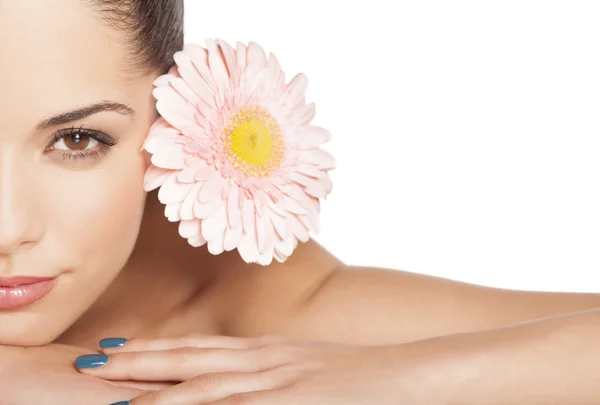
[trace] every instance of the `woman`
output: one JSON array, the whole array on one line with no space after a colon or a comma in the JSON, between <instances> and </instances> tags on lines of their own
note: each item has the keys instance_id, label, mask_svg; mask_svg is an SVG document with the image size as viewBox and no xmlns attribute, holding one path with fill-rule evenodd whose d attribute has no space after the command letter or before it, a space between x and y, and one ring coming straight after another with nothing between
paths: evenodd
<instances>
[{"instance_id":1,"label":"woman","mask_svg":"<svg viewBox=\"0 0 600 405\"><path fill-rule=\"evenodd\" d=\"M288 260L265 267L247 263L235 252L212 255L206 247L194 249L179 235L178 225L166 219L156 190L147 195L142 186L151 155L140 150L157 115L152 83L173 65L173 55L183 47L183 0L29 0L1 0L0 5L0 73L5 79L0 102L0 403L14 405L74 403L189 404L425 404L474 403L531 404L554 403L585 404L597 402L594 331L600 329L599 294L527 292L496 289L404 272L347 267L312 241L300 245Z\"/></svg>"}]
</instances>

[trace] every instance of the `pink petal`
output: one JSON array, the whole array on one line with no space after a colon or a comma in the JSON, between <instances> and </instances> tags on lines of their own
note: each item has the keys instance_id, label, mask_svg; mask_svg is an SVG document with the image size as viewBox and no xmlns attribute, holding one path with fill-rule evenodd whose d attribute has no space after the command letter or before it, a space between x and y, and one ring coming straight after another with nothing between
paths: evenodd
<instances>
[{"instance_id":1,"label":"pink petal","mask_svg":"<svg viewBox=\"0 0 600 405\"><path fill-rule=\"evenodd\" d=\"M256 92L266 93L265 84L271 79L270 72L267 68L263 68L256 74L251 82L250 81L249 91L253 93Z\"/></svg>"},{"instance_id":2,"label":"pink petal","mask_svg":"<svg viewBox=\"0 0 600 405\"><path fill-rule=\"evenodd\" d=\"M202 219L207 218L211 216L218 211L220 207L224 204L223 200L219 199L215 199L205 203L201 203L197 200L194 204L193 211L196 218Z\"/></svg>"},{"instance_id":3,"label":"pink petal","mask_svg":"<svg viewBox=\"0 0 600 405\"><path fill-rule=\"evenodd\" d=\"M310 198L305 192L303 188L297 184L290 184L290 188L288 193L286 194L288 195L292 198L296 200L300 203L304 201L309 200Z\"/></svg>"},{"instance_id":4,"label":"pink petal","mask_svg":"<svg viewBox=\"0 0 600 405\"><path fill-rule=\"evenodd\" d=\"M270 218L265 217L264 223L265 229L265 248L262 252L262 254L269 252L272 256L273 252L274 244L278 241L278 237L275 232L273 224L269 219Z\"/></svg>"},{"instance_id":5,"label":"pink petal","mask_svg":"<svg viewBox=\"0 0 600 405\"><path fill-rule=\"evenodd\" d=\"M309 184L310 185L305 186L305 192L310 195L316 198L322 198L326 196L327 192L323 184L319 181L314 181Z\"/></svg>"},{"instance_id":6,"label":"pink petal","mask_svg":"<svg viewBox=\"0 0 600 405\"><path fill-rule=\"evenodd\" d=\"M321 183L325 189L327 194L331 193L333 188L333 184L329 175L327 175L321 179Z\"/></svg>"},{"instance_id":7,"label":"pink petal","mask_svg":"<svg viewBox=\"0 0 600 405\"><path fill-rule=\"evenodd\" d=\"M173 127L163 118L159 117L151 127L145 140L142 148L153 154L159 152L165 144L172 144L182 137L179 130Z\"/></svg>"},{"instance_id":8,"label":"pink petal","mask_svg":"<svg viewBox=\"0 0 600 405\"><path fill-rule=\"evenodd\" d=\"M200 221L196 219L192 220L182 220L179 224L178 231L180 236L186 239L190 238L195 237L200 234Z\"/></svg>"},{"instance_id":9,"label":"pink petal","mask_svg":"<svg viewBox=\"0 0 600 405\"><path fill-rule=\"evenodd\" d=\"M175 204L167 204L164 211L165 215L167 218L169 222L176 222L181 220L180 214L180 210L182 203L177 203Z\"/></svg>"},{"instance_id":10,"label":"pink petal","mask_svg":"<svg viewBox=\"0 0 600 405\"><path fill-rule=\"evenodd\" d=\"M226 201L228 197L229 193L230 186L230 182L227 180L225 180L223 184L223 187L221 187L221 196L220 196L222 200Z\"/></svg>"},{"instance_id":11,"label":"pink petal","mask_svg":"<svg viewBox=\"0 0 600 405\"><path fill-rule=\"evenodd\" d=\"M273 245L271 245L266 248L266 251L262 254L258 256L257 261L260 265L267 266L271 264L273 260L274 253L274 249Z\"/></svg>"},{"instance_id":12,"label":"pink petal","mask_svg":"<svg viewBox=\"0 0 600 405\"><path fill-rule=\"evenodd\" d=\"M229 73L226 67L221 51L217 46L214 40L208 39L206 41L208 52L208 62L214 82L217 84L217 88L222 92L229 87Z\"/></svg>"},{"instance_id":13,"label":"pink petal","mask_svg":"<svg viewBox=\"0 0 600 405\"><path fill-rule=\"evenodd\" d=\"M225 231L223 231L219 236L214 239L209 241L208 244L208 250L211 254L216 255L218 255L224 252L224 243Z\"/></svg>"},{"instance_id":14,"label":"pink petal","mask_svg":"<svg viewBox=\"0 0 600 405\"><path fill-rule=\"evenodd\" d=\"M246 45L238 41L236 44L236 51L237 63L241 70L243 71L246 67L247 60L246 55L247 50Z\"/></svg>"},{"instance_id":15,"label":"pink petal","mask_svg":"<svg viewBox=\"0 0 600 405\"><path fill-rule=\"evenodd\" d=\"M290 237L284 239L284 240L280 241L275 244L275 251L285 257L289 257L293 252L295 248L295 242L294 244L295 237L291 234Z\"/></svg>"},{"instance_id":16,"label":"pink petal","mask_svg":"<svg viewBox=\"0 0 600 405\"><path fill-rule=\"evenodd\" d=\"M250 229L254 230L255 228L254 224L255 210L254 206L253 201L244 196L242 211L242 219L243 229L246 234L250 232Z\"/></svg>"},{"instance_id":17,"label":"pink petal","mask_svg":"<svg viewBox=\"0 0 600 405\"><path fill-rule=\"evenodd\" d=\"M200 232L199 234L193 237L189 238L188 237L188 242L191 246L196 247L200 247L206 244L207 242L202 236Z\"/></svg>"},{"instance_id":18,"label":"pink petal","mask_svg":"<svg viewBox=\"0 0 600 405\"><path fill-rule=\"evenodd\" d=\"M197 170L195 168L191 167L186 167L178 173L177 180L183 183L192 183L196 182L195 178L194 177Z\"/></svg>"},{"instance_id":19,"label":"pink petal","mask_svg":"<svg viewBox=\"0 0 600 405\"><path fill-rule=\"evenodd\" d=\"M303 162L301 162L297 164L296 170L301 173L307 176L309 176L315 178L320 178L325 176L326 174L325 170L318 167L317 165L309 163Z\"/></svg>"},{"instance_id":20,"label":"pink petal","mask_svg":"<svg viewBox=\"0 0 600 405\"><path fill-rule=\"evenodd\" d=\"M207 62L207 53L205 49L195 45L184 45L184 52L178 52L173 56L177 64L180 75L190 87L195 94L207 105L214 105L215 95L214 93L215 89Z\"/></svg>"},{"instance_id":21,"label":"pink petal","mask_svg":"<svg viewBox=\"0 0 600 405\"><path fill-rule=\"evenodd\" d=\"M164 204L172 204L182 202L192 188L194 184L184 183L180 183L177 179L177 172L173 172L165 181L159 190L158 195L159 201Z\"/></svg>"},{"instance_id":22,"label":"pink petal","mask_svg":"<svg viewBox=\"0 0 600 405\"><path fill-rule=\"evenodd\" d=\"M299 202L310 214L316 217L318 217L320 212L320 200L317 198L312 197L310 198Z\"/></svg>"},{"instance_id":23,"label":"pink petal","mask_svg":"<svg viewBox=\"0 0 600 405\"><path fill-rule=\"evenodd\" d=\"M250 233L245 234L241 242L238 247L238 251L243 260L248 263L252 263L256 262L260 254L258 250L255 231L253 228Z\"/></svg>"},{"instance_id":24,"label":"pink petal","mask_svg":"<svg viewBox=\"0 0 600 405\"><path fill-rule=\"evenodd\" d=\"M212 200L218 197L221 191L225 184L225 180L220 173L213 169L213 173L207 178L203 185L198 197L198 202L204 203Z\"/></svg>"},{"instance_id":25,"label":"pink petal","mask_svg":"<svg viewBox=\"0 0 600 405\"><path fill-rule=\"evenodd\" d=\"M188 140L184 145L184 151L190 154L197 154L199 150L199 146L198 145L195 141L191 140Z\"/></svg>"},{"instance_id":26,"label":"pink petal","mask_svg":"<svg viewBox=\"0 0 600 405\"><path fill-rule=\"evenodd\" d=\"M316 112L316 107L314 103L310 103L302 107L298 107L295 111L295 115L301 125L307 125L314 119Z\"/></svg>"},{"instance_id":27,"label":"pink petal","mask_svg":"<svg viewBox=\"0 0 600 405\"><path fill-rule=\"evenodd\" d=\"M241 240L243 235L242 230L241 226L237 228L232 228L228 227L225 233L224 248L226 251L230 251L236 248L239 244Z\"/></svg>"},{"instance_id":28,"label":"pink petal","mask_svg":"<svg viewBox=\"0 0 600 405\"><path fill-rule=\"evenodd\" d=\"M217 43L221 50L223 55L226 67L229 72L230 76L231 84L236 87L239 85L240 69L237 63L236 56L236 50L232 47L225 41L218 39Z\"/></svg>"},{"instance_id":29,"label":"pink petal","mask_svg":"<svg viewBox=\"0 0 600 405\"><path fill-rule=\"evenodd\" d=\"M229 226L234 229L241 228L241 212L239 206L239 193L240 191L238 185L231 185L229 193L227 200L227 209Z\"/></svg>"},{"instance_id":30,"label":"pink petal","mask_svg":"<svg viewBox=\"0 0 600 405\"><path fill-rule=\"evenodd\" d=\"M292 213L297 214L304 214L307 212L305 208L300 205L297 201L287 196L284 196L283 199L285 207L286 210Z\"/></svg>"},{"instance_id":31,"label":"pink petal","mask_svg":"<svg viewBox=\"0 0 600 405\"><path fill-rule=\"evenodd\" d=\"M282 239L286 239L288 236L288 230L287 223L286 219L278 215L269 215L269 219L272 223L275 230L277 234Z\"/></svg>"},{"instance_id":32,"label":"pink petal","mask_svg":"<svg viewBox=\"0 0 600 405\"><path fill-rule=\"evenodd\" d=\"M153 85L157 87L162 86L168 86L172 80L176 79L178 76L174 74L168 74L168 73L157 77L153 82Z\"/></svg>"},{"instance_id":33,"label":"pink petal","mask_svg":"<svg viewBox=\"0 0 600 405\"><path fill-rule=\"evenodd\" d=\"M266 241L266 225L267 221L263 218L257 215L256 214L255 222L257 237L258 249L261 254L265 253Z\"/></svg>"},{"instance_id":34,"label":"pink petal","mask_svg":"<svg viewBox=\"0 0 600 405\"><path fill-rule=\"evenodd\" d=\"M214 240L220 236L224 236L224 232L227 224L225 209L225 205L223 203L218 211L210 217L204 219L201 224L202 236L208 241Z\"/></svg>"},{"instance_id":35,"label":"pink petal","mask_svg":"<svg viewBox=\"0 0 600 405\"><path fill-rule=\"evenodd\" d=\"M300 151L299 156L300 160L304 162L316 165L320 168L324 170L330 170L335 168L336 166L335 158L328 152L322 149L311 149L313 150Z\"/></svg>"},{"instance_id":36,"label":"pink petal","mask_svg":"<svg viewBox=\"0 0 600 405\"><path fill-rule=\"evenodd\" d=\"M286 261L287 259L287 257L279 253L275 250L273 257L280 263L282 263Z\"/></svg>"},{"instance_id":37,"label":"pink petal","mask_svg":"<svg viewBox=\"0 0 600 405\"><path fill-rule=\"evenodd\" d=\"M145 173L144 178L144 190L149 192L161 186L164 182L169 176L172 172L172 171L156 167L157 166L150 165Z\"/></svg>"},{"instance_id":38,"label":"pink petal","mask_svg":"<svg viewBox=\"0 0 600 405\"><path fill-rule=\"evenodd\" d=\"M195 153L203 159L208 160L206 159L211 159L213 156L213 151L207 148L199 148Z\"/></svg>"},{"instance_id":39,"label":"pink petal","mask_svg":"<svg viewBox=\"0 0 600 405\"><path fill-rule=\"evenodd\" d=\"M295 76L289 83L286 89L285 94L282 99L282 103L283 103L291 108L295 108L297 104L303 101L308 84L308 80L305 74L300 73Z\"/></svg>"},{"instance_id":40,"label":"pink petal","mask_svg":"<svg viewBox=\"0 0 600 405\"><path fill-rule=\"evenodd\" d=\"M181 78L177 78L172 80L170 84L177 93L185 100L193 106L195 106L203 102L193 91L190 87L185 81L185 80Z\"/></svg>"},{"instance_id":41,"label":"pink petal","mask_svg":"<svg viewBox=\"0 0 600 405\"><path fill-rule=\"evenodd\" d=\"M193 65L200 76L204 80L214 94L216 92L217 88L216 84L213 79L210 68L209 63L209 51L205 48L195 44L191 44L188 46L184 46L184 50L191 60Z\"/></svg>"},{"instance_id":42,"label":"pink petal","mask_svg":"<svg viewBox=\"0 0 600 405\"><path fill-rule=\"evenodd\" d=\"M303 186L307 186L311 184L313 182L318 181L315 179L307 176L298 172L292 172L288 174L289 179Z\"/></svg>"},{"instance_id":43,"label":"pink petal","mask_svg":"<svg viewBox=\"0 0 600 405\"><path fill-rule=\"evenodd\" d=\"M319 224L317 218L312 216L313 215L307 214L309 215L298 215L298 218L309 231L309 232L313 232L317 233L319 229Z\"/></svg>"},{"instance_id":44,"label":"pink petal","mask_svg":"<svg viewBox=\"0 0 600 405\"><path fill-rule=\"evenodd\" d=\"M194 177L197 181L201 182L205 182L209 179L215 175L215 170L214 166L210 165L206 165L197 170Z\"/></svg>"},{"instance_id":45,"label":"pink petal","mask_svg":"<svg viewBox=\"0 0 600 405\"><path fill-rule=\"evenodd\" d=\"M174 143L163 145L163 149L152 155L151 160L152 164L158 167L166 169L176 170L180 170L186 168L185 160L186 156L183 150L183 145Z\"/></svg>"},{"instance_id":46,"label":"pink petal","mask_svg":"<svg viewBox=\"0 0 600 405\"><path fill-rule=\"evenodd\" d=\"M296 238L302 242L307 242L310 238L308 230L304 225L298 218L295 214L290 214L288 217L288 225L292 233Z\"/></svg>"},{"instance_id":47,"label":"pink petal","mask_svg":"<svg viewBox=\"0 0 600 405\"><path fill-rule=\"evenodd\" d=\"M266 63L267 59L264 50L260 45L255 42L250 41L247 46L248 52L248 57L249 63L253 62L258 63L259 66L264 67Z\"/></svg>"},{"instance_id":48,"label":"pink petal","mask_svg":"<svg viewBox=\"0 0 600 405\"><path fill-rule=\"evenodd\" d=\"M264 95L269 98L273 98L275 94L279 89L280 82L279 81L282 75L281 69L278 61L276 57L271 53L268 60L266 69L269 73L269 80L265 81L264 91Z\"/></svg>"},{"instance_id":49,"label":"pink petal","mask_svg":"<svg viewBox=\"0 0 600 405\"><path fill-rule=\"evenodd\" d=\"M253 202L254 202L254 205L256 213L261 217L263 217L265 214L265 209L264 204L263 202L259 200L259 196L256 196Z\"/></svg>"},{"instance_id":50,"label":"pink petal","mask_svg":"<svg viewBox=\"0 0 600 405\"><path fill-rule=\"evenodd\" d=\"M267 205L273 213L283 218L284 218L288 215L287 214L285 210L285 206L282 199L280 199L277 203L270 198L268 199L267 200Z\"/></svg>"},{"instance_id":51,"label":"pink petal","mask_svg":"<svg viewBox=\"0 0 600 405\"><path fill-rule=\"evenodd\" d=\"M302 149L310 149L315 148L331 140L332 138L331 133L327 130L323 128L315 126L310 126L298 134L300 139L299 146Z\"/></svg>"},{"instance_id":52,"label":"pink petal","mask_svg":"<svg viewBox=\"0 0 600 405\"><path fill-rule=\"evenodd\" d=\"M195 113L195 109L186 102L173 88L167 87L158 87L153 90L153 95L157 98L156 107L161 116L169 123L176 128L183 132L184 130L198 126L194 118Z\"/></svg>"},{"instance_id":53,"label":"pink petal","mask_svg":"<svg viewBox=\"0 0 600 405\"><path fill-rule=\"evenodd\" d=\"M183 220L191 220L195 218L194 213L194 205L197 199L197 197L202 185L201 183L194 183L192 188L186 197L181 206L180 215Z\"/></svg>"}]
</instances>

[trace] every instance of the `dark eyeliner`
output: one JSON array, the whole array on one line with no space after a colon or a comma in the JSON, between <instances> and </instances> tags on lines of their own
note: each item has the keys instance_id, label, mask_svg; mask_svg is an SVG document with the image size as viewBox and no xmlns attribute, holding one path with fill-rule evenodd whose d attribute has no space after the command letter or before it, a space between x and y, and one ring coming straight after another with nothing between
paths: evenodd
<instances>
[{"instance_id":1,"label":"dark eyeliner","mask_svg":"<svg viewBox=\"0 0 600 405\"><path fill-rule=\"evenodd\" d=\"M79 134L87 136L94 139L103 144L111 147L117 144L118 140L117 138L116 140L100 131L94 129L81 127L77 127L73 126L73 127L67 129L63 129L58 131L53 134L54 141L53 141L52 145L55 143L68 136L71 136L75 134Z\"/></svg>"},{"instance_id":2,"label":"dark eyeliner","mask_svg":"<svg viewBox=\"0 0 600 405\"><path fill-rule=\"evenodd\" d=\"M114 146L118 143L118 139L113 138L100 131L91 128L77 127L74 126L70 128L59 130L53 134L51 144L47 147L47 151L53 152L53 154L58 154L62 160L81 160L79 159L95 160L99 159L107 155L111 150L112 146ZM89 150L72 150L72 151L54 148L55 144L66 137L75 135L76 134L86 136L97 141L99 146L95 149Z\"/></svg>"}]
</instances>

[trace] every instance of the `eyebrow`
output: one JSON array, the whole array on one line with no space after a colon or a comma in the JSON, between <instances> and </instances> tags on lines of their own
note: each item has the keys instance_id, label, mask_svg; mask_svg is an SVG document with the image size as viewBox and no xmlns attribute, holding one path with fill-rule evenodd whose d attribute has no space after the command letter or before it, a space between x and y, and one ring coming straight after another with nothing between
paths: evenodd
<instances>
[{"instance_id":1,"label":"eyebrow","mask_svg":"<svg viewBox=\"0 0 600 405\"><path fill-rule=\"evenodd\" d=\"M135 115L135 111L130 107L124 104L112 101L104 101L97 103L68 112L60 114L45 120L38 124L37 129L40 130L45 129L52 126L61 125L82 119L101 112L115 112L132 117Z\"/></svg>"}]
</instances>

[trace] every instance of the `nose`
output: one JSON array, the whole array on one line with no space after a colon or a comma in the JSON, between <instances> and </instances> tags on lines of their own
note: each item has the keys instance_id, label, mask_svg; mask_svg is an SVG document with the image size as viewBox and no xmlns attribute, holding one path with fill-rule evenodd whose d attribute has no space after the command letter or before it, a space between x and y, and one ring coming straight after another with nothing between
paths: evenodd
<instances>
[{"instance_id":1,"label":"nose","mask_svg":"<svg viewBox=\"0 0 600 405\"><path fill-rule=\"evenodd\" d=\"M0 153L0 258L12 255L19 247L37 242L41 235L41 228L34 208L35 202L32 196L31 181L27 168L23 164L19 165L17 156Z\"/></svg>"}]
</instances>

